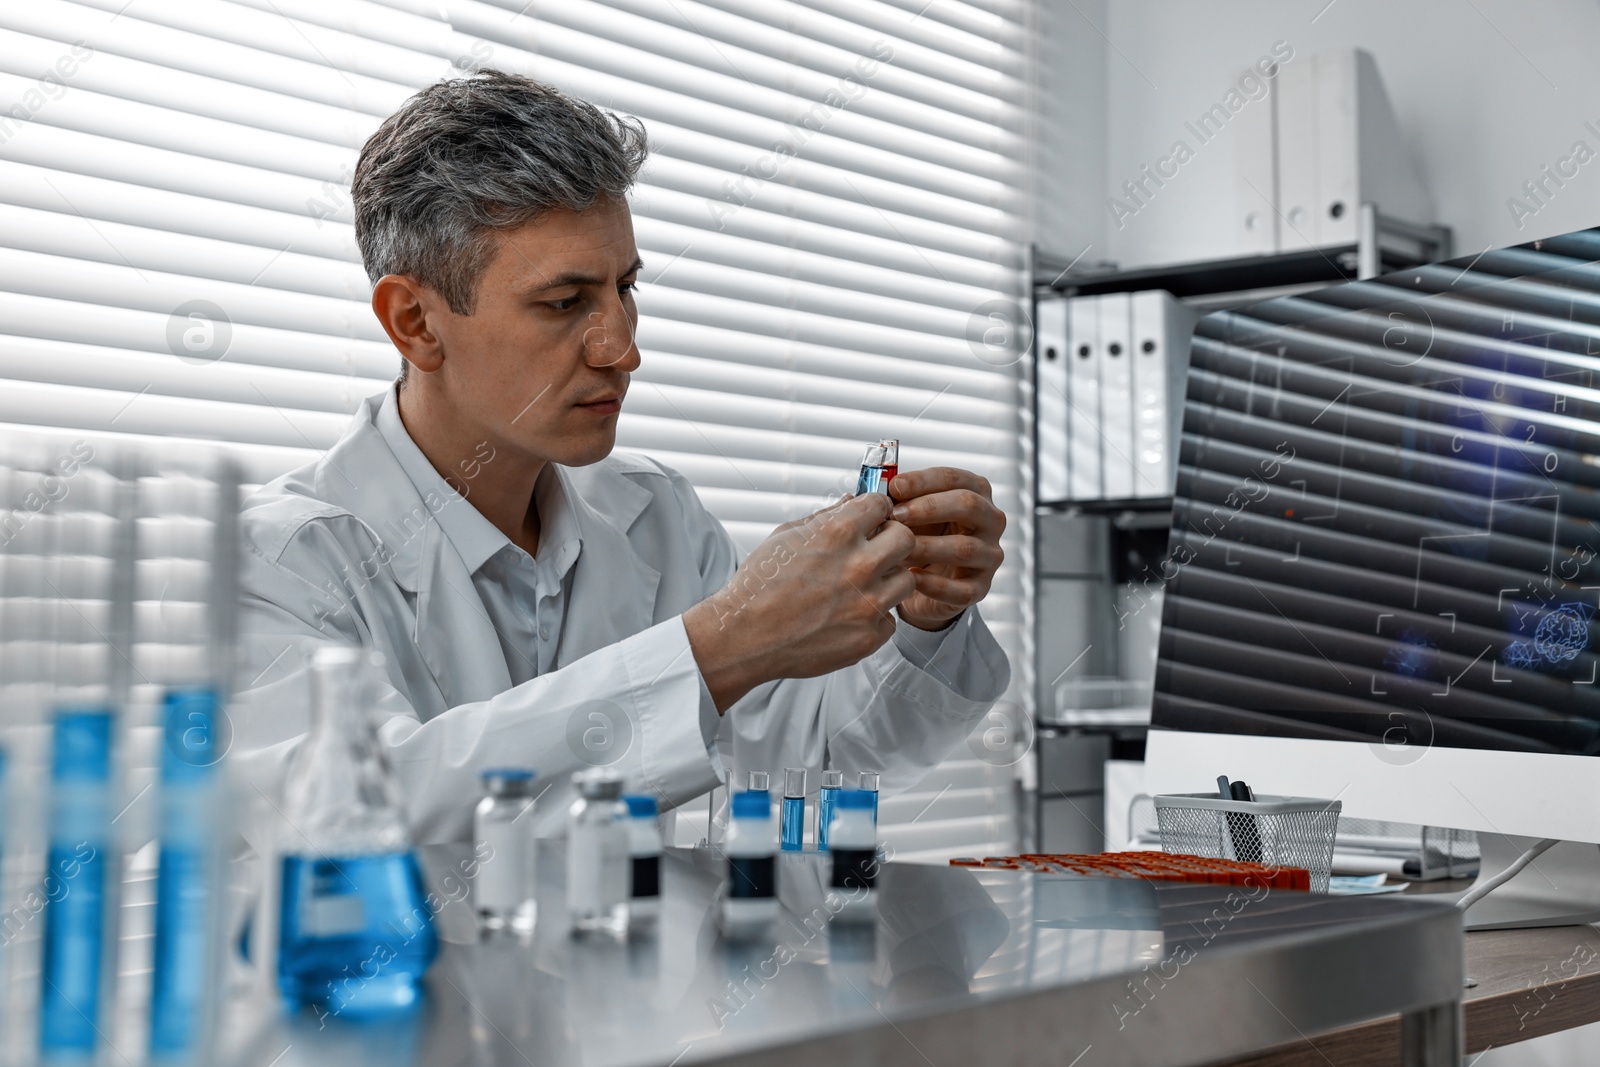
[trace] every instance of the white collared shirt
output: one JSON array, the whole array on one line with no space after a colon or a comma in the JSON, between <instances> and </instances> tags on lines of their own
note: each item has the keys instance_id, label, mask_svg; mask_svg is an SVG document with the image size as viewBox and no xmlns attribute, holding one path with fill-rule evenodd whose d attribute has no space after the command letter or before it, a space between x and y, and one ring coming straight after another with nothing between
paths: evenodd
<instances>
[{"instance_id":1,"label":"white collared shirt","mask_svg":"<svg viewBox=\"0 0 1600 1067\"><path fill-rule=\"evenodd\" d=\"M446 503L432 515L471 573L474 585L500 641L509 675L516 685L554 669L568 593L568 576L582 549L582 541L555 467L547 465L536 480L534 496L541 529L535 557L513 542L470 503L473 480L466 476L493 462L492 449L462 461L462 470L454 473L460 491L440 474L408 434L399 413L396 390L390 389L377 413L375 425L419 495L428 500L430 492Z\"/></svg>"}]
</instances>

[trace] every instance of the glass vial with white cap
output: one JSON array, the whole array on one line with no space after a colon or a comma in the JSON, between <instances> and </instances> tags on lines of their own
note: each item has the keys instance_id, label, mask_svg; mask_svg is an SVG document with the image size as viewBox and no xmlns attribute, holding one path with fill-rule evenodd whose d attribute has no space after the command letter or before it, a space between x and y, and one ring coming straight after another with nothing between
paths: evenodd
<instances>
[{"instance_id":1,"label":"glass vial with white cap","mask_svg":"<svg viewBox=\"0 0 1600 1067\"><path fill-rule=\"evenodd\" d=\"M872 815L876 795L865 790L842 790L838 799L829 835L831 868L830 888L839 894L845 904L837 916L841 919L864 920L875 916L877 904L876 878L878 873L876 825Z\"/></svg>"},{"instance_id":2,"label":"glass vial with white cap","mask_svg":"<svg viewBox=\"0 0 1600 1067\"><path fill-rule=\"evenodd\" d=\"M785 768L785 785L780 817L780 846L783 851L803 851L806 808L806 770L802 768Z\"/></svg>"},{"instance_id":3,"label":"glass vial with white cap","mask_svg":"<svg viewBox=\"0 0 1600 1067\"><path fill-rule=\"evenodd\" d=\"M575 773L573 779L578 795L568 812L567 903L571 931L576 934L607 934L620 937L626 934L628 922L629 847L627 809L621 799L622 781L620 774L610 767L598 767Z\"/></svg>"},{"instance_id":4,"label":"glass vial with white cap","mask_svg":"<svg viewBox=\"0 0 1600 1067\"><path fill-rule=\"evenodd\" d=\"M529 768L490 768L479 773L484 793L474 812L474 835L479 867L473 890L476 909L482 929L492 931L510 929L520 933L532 932L536 923L536 844L532 835L534 799L530 789L536 774Z\"/></svg>"},{"instance_id":5,"label":"glass vial with white cap","mask_svg":"<svg viewBox=\"0 0 1600 1067\"><path fill-rule=\"evenodd\" d=\"M758 937L768 932L778 913L776 874L777 830L772 816L770 794L744 791L734 796L724 851L728 859L728 880L720 904L720 920L724 936L734 939Z\"/></svg>"},{"instance_id":6,"label":"glass vial with white cap","mask_svg":"<svg viewBox=\"0 0 1600 1067\"><path fill-rule=\"evenodd\" d=\"M629 933L647 933L654 929L659 916L660 904L660 862L663 841L658 821L659 806L655 797L646 795L630 795L623 798L628 811L628 827L630 870Z\"/></svg>"}]
</instances>

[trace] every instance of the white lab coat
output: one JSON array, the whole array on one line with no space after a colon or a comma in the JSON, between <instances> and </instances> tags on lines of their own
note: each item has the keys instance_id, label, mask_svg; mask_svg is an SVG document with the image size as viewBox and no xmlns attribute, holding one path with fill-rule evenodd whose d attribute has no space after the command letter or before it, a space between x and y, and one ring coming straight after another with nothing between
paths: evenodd
<instances>
[{"instance_id":1,"label":"white lab coat","mask_svg":"<svg viewBox=\"0 0 1600 1067\"><path fill-rule=\"evenodd\" d=\"M382 690L380 736L419 842L466 839L485 766L529 766L539 773L536 827L542 835L561 833L573 771L605 761L626 775L629 791L655 794L665 810L703 794L720 782L722 750L738 773L764 768L781 789L783 767L806 767L813 792L823 767L881 770L886 793L915 782L959 744L1009 682L1009 664L975 608L965 613L947 640L961 642L963 693L906 660L892 641L856 665L822 677L769 682L739 700L719 722L716 745L708 752L699 720L704 687L681 620L682 612L725 584L739 563L736 545L682 477L645 458L619 453L586 468L558 468L582 536L553 671L513 687L503 653L464 562L430 517L444 502L422 499L373 423L382 395L365 401L343 438L319 461L267 484L244 505L240 679L243 686L232 711L233 765L262 796L276 798L289 755L309 728L304 663L311 642L336 641L372 646L387 656L389 685Z\"/></svg>"}]
</instances>

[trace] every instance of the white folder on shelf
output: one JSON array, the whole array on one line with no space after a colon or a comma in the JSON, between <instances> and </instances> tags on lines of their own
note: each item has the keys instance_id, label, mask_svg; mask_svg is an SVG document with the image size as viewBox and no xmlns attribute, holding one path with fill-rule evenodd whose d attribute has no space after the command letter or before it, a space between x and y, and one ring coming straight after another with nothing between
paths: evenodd
<instances>
[{"instance_id":1,"label":"white folder on shelf","mask_svg":"<svg viewBox=\"0 0 1600 1067\"><path fill-rule=\"evenodd\" d=\"M1319 183L1322 144L1318 134L1317 69L1315 57L1284 65L1277 78L1277 140L1279 215L1279 250L1298 251L1318 244L1320 204Z\"/></svg>"},{"instance_id":2,"label":"white folder on shelf","mask_svg":"<svg viewBox=\"0 0 1600 1067\"><path fill-rule=\"evenodd\" d=\"M1132 293L1131 301L1134 425L1134 465L1135 497L1161 497L1173 493L1172 441L1169 432L1169 380L1172 355L1169 351L1166 322L1168 298L1164 292L1152 290Z\"/></svg>"},{"instance_id":3,"label":"white folder on shelf","mask_svg":"<svg viewBox=\"0 0 1600 1067\"><path fill-rule=\"evenodd\" d=\"M1271 90L1266 98L1243 109L1234 121L1236 154L1236 183L1238 251L1243 254L1274 254L1281 248L1279 205L1281 198L1279 188L1277 133L1278 94L1274 82L1269 82Z\"/></svg>"},{"instance_id":4,"label":"white folder on shelf","mask_svg":"<svg viewBox=\"0 0 1600 1067\"><path fill-rule=\"evenodd\" d=\"M1103 496L1108 499L1128 499L1135 496L1135 464L1132 369L1133 363L1130 334L1130 296L1125 293L1111 293L1099 297L1100 374L1102 423L1101 446L1103 461Z\"/></svg>"},{"instance_id":5,"label":"white folder on shelf","mask_svg":"<svg viewBox=\"0 0 1600 1067\"><path fill-rule=\"evenodd\" d=\"M1069 476L1070 498L1074 500L1095 500L1104 497L1101 469L1100 357L1098 331L1098 306L1096 297L1077 297L1068 302L1068 322L1070 356L1068 373L1069 435Z\"/></svg>"},{"instance_id":6,"label":"white folder on shelf","mask_svg":"<svg viewBox=\"0 0 1600 1067\"><path fill-rule=\"evenodd\" d=\"M1037 423L1037 493L1039 502L1061 501L1068 498L1070 491L1068 469L1068 369L1070 358L1066 298L1054 297L1039 300L1036 311Z\"/></svg>"}]
</instances>

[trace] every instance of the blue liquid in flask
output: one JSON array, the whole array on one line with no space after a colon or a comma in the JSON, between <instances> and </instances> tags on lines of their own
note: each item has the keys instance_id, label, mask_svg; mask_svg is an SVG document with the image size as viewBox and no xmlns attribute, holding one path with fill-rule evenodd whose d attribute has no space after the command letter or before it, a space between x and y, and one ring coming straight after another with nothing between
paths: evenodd
<instances>
[{"instance_id":1,"label":"blue liquid in flask","mask_svg":"<svg viewBox=\"0 0 1600 1067\"><path fill-rule=\"evenodd\" d=\"M351 1019L408 1008L418 1000L420 978L437 954L438 942L418 865L411 851L332 858L291 855L284 857L278 974L280 990L290 1005L307 1005Z\"/></svg>"}]
</instances>

